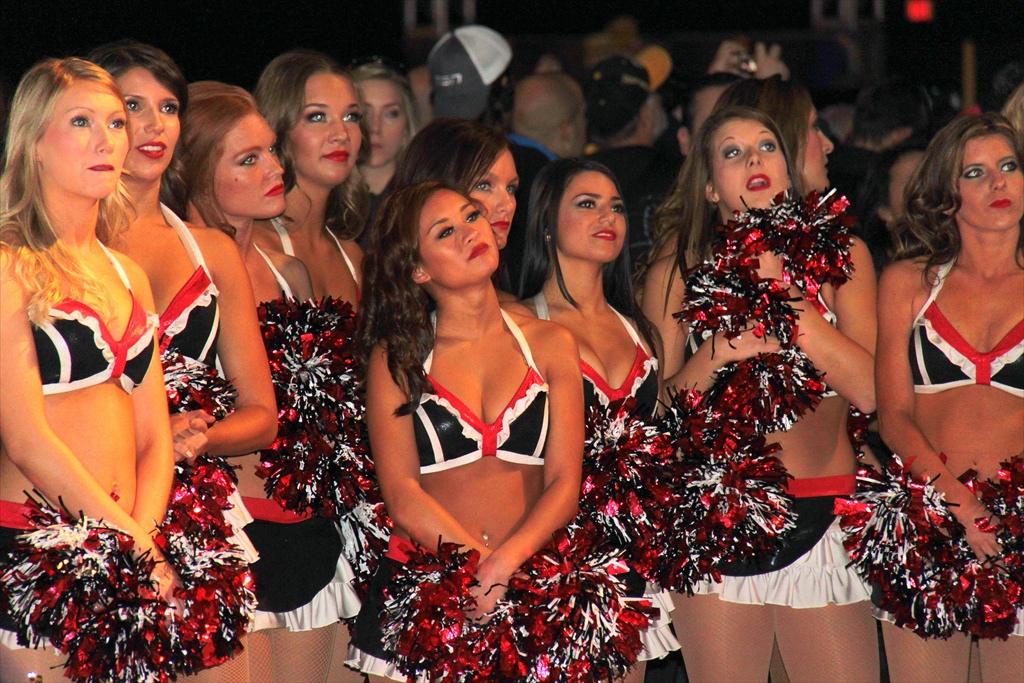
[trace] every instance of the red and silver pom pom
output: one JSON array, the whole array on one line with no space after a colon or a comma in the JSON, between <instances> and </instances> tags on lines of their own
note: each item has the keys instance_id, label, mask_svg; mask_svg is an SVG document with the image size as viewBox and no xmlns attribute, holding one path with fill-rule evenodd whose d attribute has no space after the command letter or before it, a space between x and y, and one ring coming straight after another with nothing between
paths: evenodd
<instances>
[{"instance_id":1,"label":"red and silver pom pom","mask_svg":"<svg viewBox=\"0 0 1024 683\"><path fill-rule=\"evenodd\" d=\"M1022 585L1007 567L1019 562L1019 552L1007 547L999 558L980 562L966 541L963 527L957 522L943 496L931 483L914 476L895 455L884 474L863 466L858 474L858 491L852 499L836 499L836 510L846 536L844 543L856 568L880 593L879 606L892 614L897 625L913 630L922 637L946 638L959 631L985 638L1006 638L1013 630L1017 621L1017 609L1022 605Z\"/></svg>"},{"instance_id":2,"label":"red and silver pom pom","mask_svg":"<svg viewBox=\"0 0 1024 683\"><path fill-rule=\"evenodd\" d=\"M237 389L227 380L219 375L216 369L201 362L187 357L175 351L167 350L161 356L161 363L163 368L165 388L171 413L179 413L191 410L203 410L216 419L222 419L234 410L234 406L237 399Z\"/></svg>"},{"instance_id":3,"label":"red and silver pom pom","mask_svg":"<svg viewBox=\"0 0 1024 683\"><path fill-rule=\"evenodd\" d=\"M477 551L460 552L456 546L442 543L437 554L416 550L398 571L388 589L383 627L385 647L397 654L396 663L409 677L424 676L432 681L522 681L530 683L602 681L623 676L641 651L640 632L649 626L652 610L641 603L623 600L624 585L617 577L628 571L619 551L601 550L592 545L593 534L559 535L546 547L529 559L509 581L505 595L481 621L466 616L477 605L471 593L479 558Z\"/></svg>"},{"instance_id":4,"label":"red and silver pom pom","mask_svg":"<svg viewBox=\"0 0 1024 683\"><path fill-rule=\"evenodd\" d=\"M132 537L109 524L85 518L77 519L44 503L35 503L30 519L33 529L18 536L0 563L0 581L6 609L16 627L20 644L35 647L45 640L67 657L63 674L77 683L126 682L161 682L173 680L181 649L170 606L160 597L151 573L155 562L147 555L136 557Z\"/></svg>"},{"instance_id":5,"label":"red and silver pom pom","mask_svg":"<svg viewBox=\"0 0 1024 683\"><path fill-rule=\"evenodd\" d=\"M376 572L381 559L386 552L394 524L381 501L375 503L363 502L338 519L338 523L342 540L342 554L355 574L354 586L360 599L364 599L368 590L370 581Z\"/></svg>"},{"instance_id":6,"label":"red and silver pom pom","mask_svg":"<svg viewBox=\"0 0 1024 683\"><path fill-rule=\"evenodd\" d=\"M575 525L592 524L611 546L623 548L629 567L651 580L665 543L662 530L666 524L665 515L675 505L676 495L673 483L676 477L675 449L670 435L634 413L635 399L629 398L593 408L587 415L581 494Z\"/></svg>"},{"instance_id":7,"label":"red and silver pom pom","mask_svg":"<svg viewBox=\"0 0 1024 683\"><path fill-rule=\"evenodd\" d=\"M230 543L214 535L204 534L202 530L179 525L180 516L170 511L160 528L157 543L167 560L175 568L183 585L178 594L184 609L175 619L181 652L174 665L179 672L190 673L221 664L241 651L241 639L248 630L257 605L252 574L241 550Z\"/></svg>"},{"instance_id":8,"label":"red and silver pom pom","mask_svg":"<svg viewBox=\"0 0 1024 683\"><path fill-rule=\"evenodd\" d=\"M675 434L679 460L675 485L678 500L666 517L671 523L664 529L668 539L658 569L657 581L661 586L690 593L697 582L707 580L721 581L720 567L776 551L785 534L795 528L791 500L786 491L787 471L775 454L778 450L777 444L767 444L750 423L731 415L708 410L699 391L676 394L663 417L666 429Z\"/></svg>"},{"instance_id":9,"label":"red and silver pom pom","mask_svg":"<svg viewBox=\"0 0 1024 683\"><path fill-rule=\"evenodd\" d=\"M354 340L356 320L354 311L348 302L328 297L314 302L281 300L260 304L259 313L279 409L279 429L277 438L271 447L262 451L258 474L265 478L267 494L287 509L300 513L309 512L336 519L366 500L379 500L365 427L360 365Z\"/></svg>"}]
</instances>

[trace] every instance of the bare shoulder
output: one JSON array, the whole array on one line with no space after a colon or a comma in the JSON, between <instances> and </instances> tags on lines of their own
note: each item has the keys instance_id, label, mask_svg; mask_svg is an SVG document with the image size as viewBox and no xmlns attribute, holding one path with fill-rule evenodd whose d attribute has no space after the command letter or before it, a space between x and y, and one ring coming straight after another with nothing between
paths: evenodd
<instances>
[{"instance_id":1,"label":"bare shoulder","mask_svg":"<svg viewBox=\"0 0 1024 683\"><path fill-rule=\"evenodd\" d=\"M145 291L150 291L150 284L148 276L141 266L124 252L110 249L111 253L113 254L124 270L133 289L143 287Z\"/></svg>"},{"instance_id":2,"label":"bare shoulder","mask_svg":"<svg viewBox=\"0 0 1024 683\"><path fill-rule=\"evenodd\" d=\"M233 248L237 249L231 236L217 228L205 226L199 226L192 224L186 224L190 232L195 238L205 257L215 256L221 250L234 247Z\"/></svg>"},{"instance_id":3,"label":"bare shoulder","mask_svg":"<svg viewBox=\"0 0 1024 683\"><path fill-rule=\"evenodd\" d=\"M912 293L925 289L926 285L924 273L925 265L920 259L904 259L890 264L883 271L880 278L879 286L880 292L888 292L889 294Z\"/></svg>"},{"instance_id":4,"label":"bare shoulder","mask_svg":"<svg viewBox=\"0 0 1024 683\"><path fill-rule=\"evenodd\" d=\"M526 317L536 317L536 313L531 300L514 300L499 301L500 307L508 313Z\"/></svg>"},{"instance_id":5,"label":"bare shoulder","mask_svg":"<svg viewBox=\"0 0 1024 683\"><path fill-rule=\"evenodd\" d=\"M361 269L361 265L364 258L364 251L355 240L350 239L348 240L340 240L345 253L352 260L354 265L357 269Z\"/></svg>"},{"instance_id":6,"label":"bare shoulder","mask_svg":"<svg viewBox=\"0 0 1024 683\"><path fill-rule=\"evenodd\" d=\"M523 332L537 360L545 359L551 362L559 362L563 359L570 361L575 365L578 361L578 350L575 338L571 331L559 324L549 321L541 320L531 315L510 311L510 315Z\"/></svg>"}]
</instances>

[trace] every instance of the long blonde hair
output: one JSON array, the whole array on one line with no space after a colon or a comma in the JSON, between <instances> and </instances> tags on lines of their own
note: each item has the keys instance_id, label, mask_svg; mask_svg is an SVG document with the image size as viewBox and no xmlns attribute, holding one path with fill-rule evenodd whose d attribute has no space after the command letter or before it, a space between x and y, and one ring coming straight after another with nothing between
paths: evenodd
<instances>
[{"instance_id":1,"label":"long blonde hair","mask_svg":"<svg viewBox=\"0 0 1024 683\"><path fill-rule=\"evenodd\" d=\"M0 248L13 255L14 276L29 293L28 316L35 324L47 321L52 306L66 298L86 298L98 304L101 315L109 308L109 296L93 274L76 261L61 242L52 224L42 197L40 171L35 147L51 121L55 102L63 92L79 81L93 82L108 90L122 103L123 98L113 78L96 64L77 58L51 59L38 62L21 79L12 101L6 139L3 172L0 176ZM116 191L100 201L96 233L99 240L106 242L128 227L133 215L127 191L119 181Z\"/></svg>"},{"instance_id":2,"label":"long blonde hair","mask_svg":"<svg viewBox=\"0 0 1024 683\"><path fill-rule=\"evenodd\" d=\"M313 76L322 73L334 74L351 81L351 76L331 58L321 53L308 50L294 50L275 57L263 70L253 93L261 112L277 136L277 147L284 169L284 180L286 191L290 191L296 184L295 168L288 136L301 117L307 81ZM369 208L369 194L357 165L345 181L332 189L328 196L325 221L328 228L342 239L351 239L359 235L365 224ZM363 141L370 140L365 122L360 122ZM362 161L367 153L368 146L364 144L357 159Z\"/></svg>"}]
</instances>

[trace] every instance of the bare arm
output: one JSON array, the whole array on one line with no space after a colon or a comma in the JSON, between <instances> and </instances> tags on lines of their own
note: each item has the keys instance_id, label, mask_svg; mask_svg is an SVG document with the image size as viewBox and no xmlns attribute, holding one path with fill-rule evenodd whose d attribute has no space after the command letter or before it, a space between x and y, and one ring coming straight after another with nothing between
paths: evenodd
<instances>
[{"instance_id":1,"label":"bare arm","mask_svg":"<svg viewBox=\"0 0 1024 683\"><path fill-rule=\"evenodd\" d=\"M386 350L377 347L370 356L367 372L367 421L375 466L386 508L397 526L403 530L415 541L427 548L435 548L439 537L445 542L452 542L478 550L485 555L489 552L435 499L424 491L420 483L419 465L411 415L396 416L394 411L408 400L408 396L394 381L388 369Z\"/></svg>"},{"instance_id":2,"label":"bare arm","mask_svg":"<svg viewBox=\"0 0 1024 683\"><path fill-rule=\"evenodd\" d=\"M132 516L144 529L150 530L163 521L170 495L174 464L173 449L162 370L159 360L158 350L154 348L149 368L142 383L132 393L136 455L136 493ZM155 307L148 279L143 271L126 257L118 255L131 281L133 290L144 310L152 311Z\"/></svg>"},{"instance_id":3,"label":"bare arm","mask_svg":"<svg viewBox=\"0 0 1024 683\"><path fill-rule=\"evenodd\" d=\"M679 324L673 315L681 306L685 292L685 285L681 274L674 269L674 256L670 254L662 256L652 263L646 275L641 303L641 310L658 331L663 347L659 365L666 383L683 368L686 337L688 333L687 326Z\"/></svg>"},{"instance_id":4,"label":"bare arm","mask_svg":"<svg viewBox=\"0 0 1024 683\"><path fill-rule=\"evenodd\" d=\"M210 263L214 281L219 290L220 326L218 344L218 355L228 378L239 392L233 412L207 430L208 452L217 455L241 455L268 446L276 436L277 422L277 408L265 350L260 334L256 313L256 306L244 264L233 240L220 231L207 229L198 231L202 236L204 251Z\"/></svg>"},{"instance_id":5,"label":"bare arm","mask_svg":"<svg viewBox=\"0 0 1024 683\"><path fill-rule=\"evenodd\" d=\"M583 398L578 349L571 333L561 326L545 321L535 321L531 324L539 331L530 337L536 361L549 386L549 428L544 453L544 490L519 527L481 563L478 576L483 587L505 582L525 561L542 547L556 530L566 525L576 514L581 486L582 448L584 436Z\"/></svg>"},{"instance_id":6,"label":"bare arm","mask_svg":"<svg viewBox=\"0 0 1024 683\"><path fill-rule=\"evenodd\" d=\"M886 443L906 461L912 461L911 470L929 479L936 478L934 484L954 506L952 511L967 530L967 537L978 556L998 553L999 547L993 536L977 531L973 519L990 516L985 508L943 463L938 452L918 426L914 418L915 400L911 370L907 351L916 312L917 299L921 299L922 279L920 267L909 261L900 261L886 269L880 281L878 304L878 337L875 378L878 389L878 416L881 436Z\"/></svg>"},{"instance_id":7,"label":"bare arm","mask_svg":"<svg viewBox=\"0 0 1024 683\"><path fill-rule=\"evenodd\" d=\"M0 252L0 375L3 379L3 390L0 394L0 434L7 456L32 485L53 502L60 498L70 510L80 510L93 519L104 519L132 535L141 550L153 548L152 541L146 530L130 514L117 505L52 429L45 416L42 387L32 334L26 311L27 294L11 273L11 259L7 252ZM166 399L161 411L166 417ZM170 464L165 475L170 478Z\"/></svg>"},{"instance_id":8,"label":"bare arm","mask_svg":"<svg viewBox=\"0 0 1024 683\"><path fill-rule=\"evenodd\" d=\"M853 276L836 290L834 307L838 320L838 328L834 328L808 303L798 305L799 345L818 369L823 372L829 385L863 412L872 412L875 408L875 387L873 379L874 356L877 321L875 310L876 298L876 279L870 254L862 241L855 238L851 251L851 258L854 268Z\"/></svg>"}]
</instances>

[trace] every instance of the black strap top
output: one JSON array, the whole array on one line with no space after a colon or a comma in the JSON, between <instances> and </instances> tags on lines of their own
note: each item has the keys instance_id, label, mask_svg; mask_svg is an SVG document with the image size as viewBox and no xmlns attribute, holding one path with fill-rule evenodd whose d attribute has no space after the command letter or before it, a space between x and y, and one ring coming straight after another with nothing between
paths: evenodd
<instances>
[{"instance_id":1,"label":"black strap top","mask_svg":"<svg viewBox=\"0 0 1024 683\"><path fill-rule=\"evenodd\" d=\"M650 354L643 345L636 330L630 321L613 308L610 308L619 318L636 347L634 360L629 372L619 387L613 387L588 363L581 359L580 364L583 381L585 407L588 411L598 404L606 406L615 401L631 397L636 398L635 414L648 417L654 414L657 406L658 396L657 359ZM532 299L538 319L550 320L549 310L543 291Z\"/></svg>"},{"instance_id":2,"label":"black strap top","mask_svg":"<svg viewBox=\"0 0 1024 683\"><path fill-rule=\"evenodd\" d=\"M1024 320L1019 321L989 352L979 352L961 335L940 310L936 299L953 264L949 263L939 268L936 279L927 299L915 318L908 349L915 393L937 393L962 386L987 385L1018 397L1024 397Z\"/></svg>"},{"instance_id":3,"label":"black strap top","mask_svg":"<svg viewBox=\"0 0 1024 683\"><path fill-rule=\"evenodd\" d=\"M146 312L131 291L129 280L121 265L109 250L101 244L102 248L113 265L120 279L131 295L132 307L128 323L120 338L115 338L105 323L93 308L83 302L66 299L49 310L50 319L45 323L33 326L32 331L44 395L64 393L97 385L114 378L123 390L130 393L144 378L152 360L154 349L154 332L157 325L157 315Z\"/></svg>"},{"instance_id":4,"label":"black strap top","mask_svg":"<svg viewBox=\"0 0 1024 683\"><path fill-rule=\"evenodd\" d=\"M219 329L218 289L212 280L201 251L193 236L185 224L166 206L160 205L167 223L175 230L195 269L194 273L174 296L160 317L158 332L161 352L170 350L212 366L216 355L216 345Z\"/></svg>"},{"instance_id":5,"label":"black strap top","mask_svg":"<svg viewBox=\"0 0 1024 683\"><path fill-rule=\"evenodd\" d=\"M543 454L549 418L547 396L548 386L535 366L530 349L520 329L503 310L504 323L516 339L528 367L527 371L519 387L493 422L486 423L459 399L429 374L433 353L423 364L434 393L423 394L413 418L421 474L436 472L468 464L486 457L495 457L504 461L522 464L543 465Z\"/></svg>"}]
</instances>

